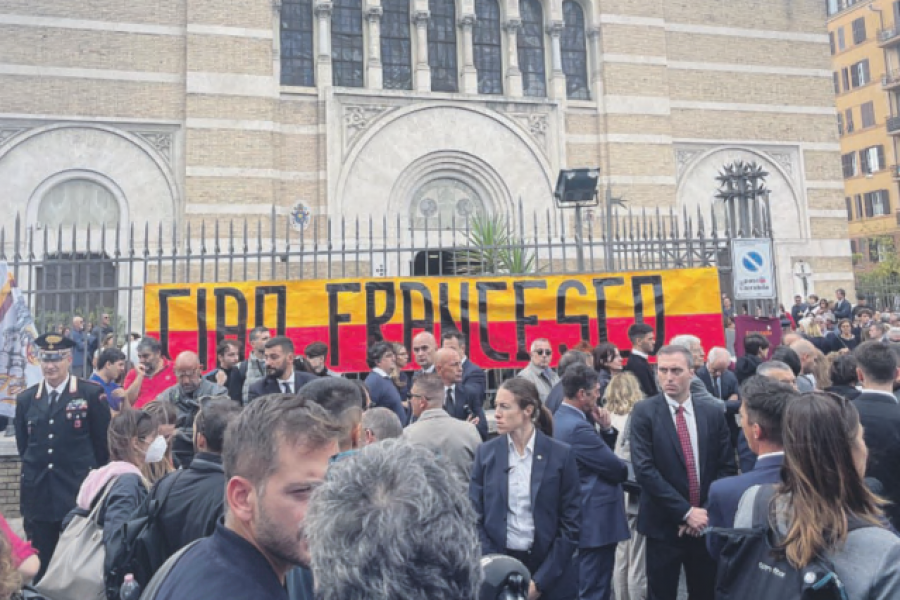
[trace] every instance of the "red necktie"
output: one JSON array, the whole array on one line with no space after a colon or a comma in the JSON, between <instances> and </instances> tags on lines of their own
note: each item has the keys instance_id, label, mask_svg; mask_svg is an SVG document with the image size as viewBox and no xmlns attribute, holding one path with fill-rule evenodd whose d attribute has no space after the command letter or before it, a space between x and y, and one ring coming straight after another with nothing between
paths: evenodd
<instances>
[{"instance_id":1,"label":"red necktie","mask_svg":"<svg viewBox=\"0 0 900 600\"><path fill-rule=\"evenodd\" d=\"M689 432L684 414L684 406L679 406L676 410L676 429L685 459L688 478L689 490L689 500L692 507L699 507L700 503L700 486Z\"/></svg>"}]
</instances>

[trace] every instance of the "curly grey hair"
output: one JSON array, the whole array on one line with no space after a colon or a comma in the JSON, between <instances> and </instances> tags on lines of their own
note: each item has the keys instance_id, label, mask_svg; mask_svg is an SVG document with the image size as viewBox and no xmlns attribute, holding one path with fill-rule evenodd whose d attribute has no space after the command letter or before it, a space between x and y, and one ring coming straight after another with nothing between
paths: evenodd
<instances>
[{"instance_id":1,"label":"curly grey hair","mask_svg":"<svg viewBox=\"0 0 900 600\"><path fill-rule=\"evenodd\" d=\"M393 439L369 446L331 467L324 483L312 496L305 522L318 600L475 600L483 577L480 562L480 546L476 526L476 516L468 498L444 464L428 449L401 439Z\"/></svg>"}]
</instances>

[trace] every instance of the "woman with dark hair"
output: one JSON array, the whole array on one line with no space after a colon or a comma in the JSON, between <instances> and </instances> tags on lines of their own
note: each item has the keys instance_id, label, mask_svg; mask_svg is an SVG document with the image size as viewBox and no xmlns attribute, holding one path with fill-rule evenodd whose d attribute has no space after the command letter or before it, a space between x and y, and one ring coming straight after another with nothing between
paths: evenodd
<instances>
[{"instance_id":1,"label":"woman with dark hair","mask_svg":"<svg viewBox=\"0 0 900 600\"><path fill-rule=\"evenodd\" d=\"M528 599L561 600L575 599L578 592L577 562L572 558L578 547L581 516L580 482L574 453L569 446L552 438L552 415L542 403L535 385L524 378L514 377L501 384L496 396L496 416L498 437L484 443L477 449L470 481L469 494L476 511L483 555L506 554L523 562L533 576Z\"/></svg>"},{"instance_id":2,"label":"woman with dark hair","mask_svg":"<svg viewBox=\"0 0 900 600\"><path fill-rule=\"evenodd\" d=\"M856 387L859 383L856 371L857 367L857 359L851 354L842 354L838 355L833 353L827 357L829 364L829 374L831 385L825 388L825 391L845 397L849 400L853 400L862 393Z\"/></svg>"},{"instance_id":3,"label":"woman with dark hair","mask_svg":"<svg viewBox=\"0 0 900 600\"><path fill-rule=\"evenodd\" d=\"M594 367L599 376L599 397L603 398L606 389L613 376L622 372L623 370L622 358L617 347L613 344L609 342L604 342L597 345L592 351Z\"/></svg>"},{"instance_id":4,"label":"woman with dark hair","mask_svg":"<svg viewBox=\"0 0 900 600\"><path fill-rule=\"evenodd\" d=\"M858 412L854 405L843 397L819 392L808 392L788 404L783 416L784 462L781 473L782 484L775 489L770 505L769 521L779 540L778 547L793 567L803 569L819 556L830 560L850 600L888 600L900 597L900 541L887 527L882 508L885 502L871 492L864 481L868 453ZM757 494L769 492L766 488L754 487L744 494L735 521L735 527L748 527L752 521L752 510Z\"/></svg>"},{"instance_id":5,"label":"woman with dark hair","mask_svg":"<svg viewBox=\"0 0 900 600\"><path fill-rule=\"evenodd\" d=\"M409 352L403 344L398 342L390 342L393 348L395 357L395 364L394 368L389 374L406 408L408 409L409 396L411 387L411 380L410 373L403 371L409 362Z\"/></svg>"},{"instance_id":6,"label":"woman with dark hair","mask_svg":"<svg viewBox=\"0 0 900 600\"><path fill-rule=\"evenodd\" d=\"M838 323L835 331L831 332L827 337L830 343L832 352L839 352L844 351L851 352L859 345L859 341L853 332L852 324L849 319L841 319Z\"/></svg>"}]
</instances>

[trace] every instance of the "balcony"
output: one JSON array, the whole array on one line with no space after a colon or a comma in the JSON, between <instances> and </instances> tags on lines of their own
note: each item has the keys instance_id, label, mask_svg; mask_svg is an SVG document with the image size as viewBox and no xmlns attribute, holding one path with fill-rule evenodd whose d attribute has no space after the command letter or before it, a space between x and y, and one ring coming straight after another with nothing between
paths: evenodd
<instances>
[{"instance_id":1,"label":"balcony","mask_svg":"<svg viewBox=\"0 0 900 600\"><path fill-rule=\"evenodd\" d=\"M879 47L884 48L892 46L900 43L900 27L894 26L896 27L882 29L878 31L877 39Z\"/></svg>"},{"instance_id":2,"label":"balcony","mask_svg":"<svg viewBox=\"0 0 900 600\"><path fill-rule=\"evenodd\" d=\"M900 135L900 116L893 116L887 118L886 123L887 132L892 135Z\"/></svg>"},{"instance_id":3,"label":"balcony","mask_svg":"<svg viewBox=\"0 0 900 600\"><path fill-rule=\"evenodd\" d=\"M882 77L882 87L884 91L889 91L897 89L900 89L900 68L886 72Z\"/></svg>"}]
</instances>

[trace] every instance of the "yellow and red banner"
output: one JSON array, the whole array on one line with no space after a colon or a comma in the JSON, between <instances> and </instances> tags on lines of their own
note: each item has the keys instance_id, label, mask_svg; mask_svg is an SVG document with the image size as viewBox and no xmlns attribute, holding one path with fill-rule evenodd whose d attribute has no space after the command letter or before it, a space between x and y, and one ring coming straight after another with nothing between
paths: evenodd
<instances>
[{"instance_id":1,"label":"yellow and red banner","mask_svg":"<svg viewBox=\"0 0 900 600\"><path fill-rule=\"evenodd\" d=\"M410 349L412 337L422 330L431 331L439 339L442 332L455 329L466 335L469 359L484 368L520 367L528 363L528 348L535 338L548 338L555 349L574 346L583 339L595 344L609 340L625 351L631 347L626 334L629 325L642 321L656 328L657 348L677 334L689 333L700 337L706 348L725 345L718 274L714 268L623 273L531 276L386 278L146 285L145 289L145 329L148 335L158 337L171 357L185 350L197 351L205 365L214 366L216 344L224 338L234 338L248 350L248 331L261 325L293 339L298 355L314 340L329 344L328 366L339 372L366 371L366 343L380 334L385 340L401 342Z\"/></svg>"}]
</instances>

